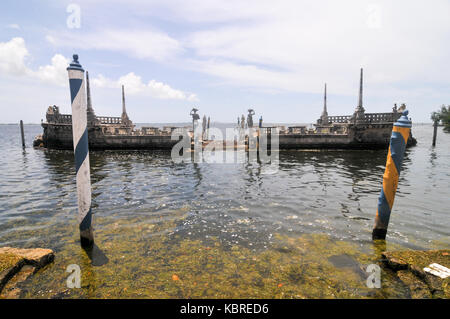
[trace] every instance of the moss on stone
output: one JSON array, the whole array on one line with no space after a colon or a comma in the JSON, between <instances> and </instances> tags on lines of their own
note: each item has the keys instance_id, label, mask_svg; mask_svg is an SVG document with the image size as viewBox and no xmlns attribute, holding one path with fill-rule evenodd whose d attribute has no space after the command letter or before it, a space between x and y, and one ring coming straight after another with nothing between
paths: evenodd
<instances>
[{"instance_id":1,"label":"moss on stone","mask_svg":"<svg viewBox=\"0 0 450 319\"><path fill-rule=\"evenodd\" d=\"M35 244L52 248L57 256L53 263L46 266L24 283L21 297L30 298L407 298L411 295L392 270L382 268L382 289L367 288L364 268L369 264L379 263L386 246L368 242L362 247L360 243L344 241L322 234L306 234L299 236L286 236L274 233L274 241L264 249L250 249L242 245L226 246L217 237L194 239L174 232L187 215L184 209L170 214L172 219L154 218L149 222L146 216L135 216L122 220L101 216L95 216L95 242L109 259L107 264L97 267L93 266L86 252L80 248L76 221L70 224L56 224L51 227L36 227L35 233L29 231L28 236L44 238L47 232L54 242L40 242ZM69 289L66 285L67 274L66 269L69 264L79 264L82 274L81 289ZM352 260L351 266L333 264L334 257L343 255Z\"/></svg>"},{"instance_id":2,"label":"moss on stone","mask_svg":"<svg viewBox=\"0 0 450 319\"><path fill-rule=\"evenodd\" d=\"M1 253L0 256L0 273L13 267L19 263L23 258L14 254L8 253Z\"/></svg>"},{"instance_id":3,"label":"moss on stone","mask_svg":"<svg viewBox=\"0 0 450 319\"><path fill-rule=\"evenodd\" d=\"M388 267L392 268L403 283L409 290L412 298L421 298L431 296L434 298L450 298L450 277L443 279L426 272L423 269L433 263L439 264L450 269L450 250L432 250L426 251L402 250L400 251L385 252L382 254Z\"/></svg>"},{"instance_id":4,"label":"moss on stone","mask_svg":"<svg viewBox=\"0 0 450 319\"><path fill-rule=\"evenodd\" d=\"M360 265L377 262L377 257L360 253L356 244L336 240L324 235L306 235L299 237L276 236L276 244L266 250L256 251L237 245L228 249L223 246L217 238L210 238L206 241L187 239L177 235L167 236L163 230L174 226L175 221L157 223L152 226L135 220L124 225L117 223L102 223L103 227L96 232L96 242L109 258L108 264L100 267L93 267L84 251L80 249L76 240L69 241L65 250L58 252L58 257L55 262L32 278L25 297L102 298L351 298L368 297L383 298L385 291L369 289L361 275L353 269L336 267L328 261L328 257L338 254L348 254ZM73 263L80 265L82 272L82 289L66 289L65 282L68 275L65 271L66 267ZM396 297L402 296L401 286L397 285L394 291ZM384 285L391 287L391 282Z\"/></svg>"}]
</instances>

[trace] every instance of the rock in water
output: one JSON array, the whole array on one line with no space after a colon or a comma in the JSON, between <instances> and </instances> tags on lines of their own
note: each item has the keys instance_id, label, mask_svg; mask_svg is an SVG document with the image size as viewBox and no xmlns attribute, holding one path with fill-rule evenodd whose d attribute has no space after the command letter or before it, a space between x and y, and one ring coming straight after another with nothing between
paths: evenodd
<instances>
[{"instance_id":1,"label":"rock in water","mask_svg":"<svg viewBox=\"0 0 450 319\"><path fill-rule=\"evenodd\" d=\"M409 289L412 298L450 298L450 277L445 278L441 278L423 270L431 264L436 263L448 268L450 267L450 250L438 250L420 251L408 250L406 251L400 251L386 252L382 253L383 261L387 267L395 271L398 277Z\"/></svg>"},{"instance_id":2,"label":"rock in water","mask_svg":"<svg viewBox=\"0 0 450 319\"><path fill-rule=\"evenodd\" d=\"M8 285L6 294L2 294L2 297L18 297L20 293L19 289L14 287L19 283L24 281L39 269L43 267L54 260L54 254L52 250L39 248L31 249L23 249L8 247L0 248L0 294L4 287Z\"/></svg>"},{"instance_id":3,"label":"rock in water","mask_svg":"<svg viewBox=\"0 0 450 319\"><path fill-rule=\"evenodd\" d=\"M36 136L33 142L33 147L43 147L44 144L42 143L44 142L43 139L43 135L41 134Z\"/></svg>"}]
</instances>

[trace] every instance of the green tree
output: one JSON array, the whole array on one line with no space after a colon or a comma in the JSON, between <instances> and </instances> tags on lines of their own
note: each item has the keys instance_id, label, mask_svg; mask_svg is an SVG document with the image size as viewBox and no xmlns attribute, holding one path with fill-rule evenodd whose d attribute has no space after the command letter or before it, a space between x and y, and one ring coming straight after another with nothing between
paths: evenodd
<instances>
[{"instance_id":1,"label":"green tree","mask_svg":"<svg viewBox=\"0 0 450 319\"><path fill-rule=\"evenodd\" d=\"M450 132L450 105L446 106L442 105L440 111L434 112L431 113L431 120L434 122L441 122L444 126L444 131L446 132Z\"/></svg>"}]
</instances>

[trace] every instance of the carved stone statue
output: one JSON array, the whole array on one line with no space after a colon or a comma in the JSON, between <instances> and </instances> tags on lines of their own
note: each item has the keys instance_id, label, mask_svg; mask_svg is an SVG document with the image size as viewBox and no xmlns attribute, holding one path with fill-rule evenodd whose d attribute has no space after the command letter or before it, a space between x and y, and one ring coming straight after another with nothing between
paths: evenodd
<instances>
[{"instance_id":1,"label":"carved stone statue","mask_svg":"<svg viewBox=\"0 0 450 319\"><path fill-rule=\"evenodd\" d=\"M59 107L55 105L51 106L49 106L47 110L46 115L47 122L57 122L59 119L60 118Z\"/></svg>"},{"instance_id":2,"label":"carved stone statue","mask_svg":"<svg viewBox=\"0 0 450 319\"><path fill-rule=\"evenodd\" d=\"M196 130L197 124L198 126L198 121L200 118L199 114L197 114L198 109L194 108L193 108L190 113L190 114L192 117L192 128L194 133Z\"/></svg>"},{"instance_id":3,"label":"carved stone statue","mask_svg":"<svg viewBox=\"0 0 450 319\"><path fill-rule=\"evenodd\" d=\"M249 128L253 127L253 117L251 116L255 115L255 113L253 109L248 109L247 122L247 124Z\"/></svg>"},{"instance_id":4,"label":"carved stone statue","mask_svg":"<svg viewBox=\"0 0 450 319\"><path fill-rule=\"evenodd\" d=\"M198 109L194 108L193 108L190 113L190 114L192 117L193 121L201 119L200 118L199 114L197 114Z\"/></svg>"}]
</instances>

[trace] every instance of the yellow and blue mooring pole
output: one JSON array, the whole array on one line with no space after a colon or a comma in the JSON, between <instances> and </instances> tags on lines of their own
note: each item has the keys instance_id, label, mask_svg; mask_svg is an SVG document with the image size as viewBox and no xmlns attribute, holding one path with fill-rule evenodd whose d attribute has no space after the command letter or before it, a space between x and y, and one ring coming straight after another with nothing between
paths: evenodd
<instances>
[{"instance_id":1,"label":"yellow and blue mooring pole","mask_svg":"<svg viewBox=\"0 0 450 319\"><path fill-rule=\"evenodd\" d=\"M78 218L80 233L81 246L84 248L89 248L93 246L94 240L92 224L91 195L90 167L89 160L88 140L87 119L87 104L85 91L84 70L78 61L78 55L75 54L72 61L67 69L69 77L70 92L71 96L72 116L72 124L74 151L76 174L76 179L78 203Z\"/></svg>"},{"instance_id":2,"label":"yellow and blue mooring pole","mask_svg":"<svg viewBox=\"0 0 450 319\"><path fill-rule=\"evenodd\" d=\"M393 205L396 192L404 154L411 128L411 122L407 116L409 111L405 110L400 118L394 123L388 153L385 171L383 177L383 187L379 197L376 217L371 239L375 240L380 239L385 240L390 216Z\"/></svg>"}]
</instances>

